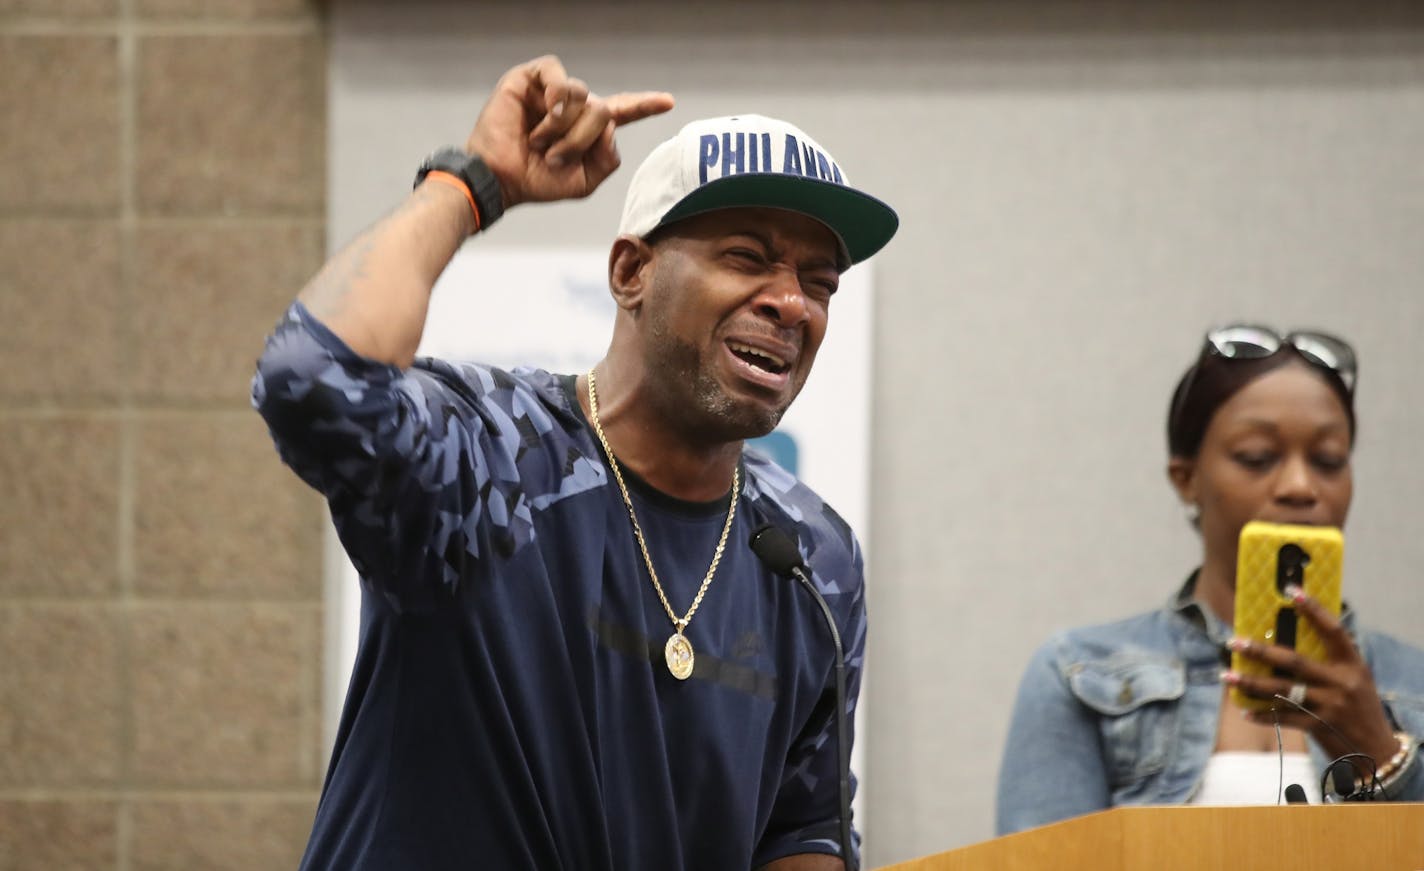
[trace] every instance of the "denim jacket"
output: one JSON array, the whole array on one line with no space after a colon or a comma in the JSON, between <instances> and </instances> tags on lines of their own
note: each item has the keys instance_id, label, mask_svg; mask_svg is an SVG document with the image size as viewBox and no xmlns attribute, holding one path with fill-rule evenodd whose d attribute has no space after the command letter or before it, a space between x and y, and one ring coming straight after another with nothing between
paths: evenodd
<instances>
[{"instance_id":1,"label":"denim jacket","mask_svg":"<svg viewBox=\"0 0 1424 871\"><path fill-rule=\"evenodd\" d=\"M1183 803L1196 794L1216 742L1222 695L1223 646L1232 629L1191 598L1195 573L1164 608L1114 623L1061 631L1035 652L1019 687L999 777L996 830L1004 834L1115 806ZM1369 664L1382 701L1396 728L1424 739L1424 651L1360 626L1347 607L1342 620ZM1390 800L1424 802L1424 755L1419 754L1389 790ZM1319 777L1331 760L1308 738L1312 768Z\"/></svg>"}]
</instances>

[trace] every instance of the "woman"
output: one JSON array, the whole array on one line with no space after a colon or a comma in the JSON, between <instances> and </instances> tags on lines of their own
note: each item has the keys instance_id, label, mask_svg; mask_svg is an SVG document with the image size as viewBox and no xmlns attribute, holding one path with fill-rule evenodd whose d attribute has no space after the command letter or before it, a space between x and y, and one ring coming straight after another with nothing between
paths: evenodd
<instances>
[{"instance_id":1,"label":"woman","mask_svg":"<svg viewBox=\"0 0 1424 871\"><path fill-rule=\"evenodd\" d=\"M1279 783L1303 783L1319 801L1321 775L1336 757L1362 752L1378 766L1377 799L1424 801L1424 766L1417 748L1424 731L1424 651L1363 628L1347 606L1339 619L1293 588L1298 615L1316 625L1331 653L1323 664L1301 659L1291 649L1232 639L1237 541L1242 527L1249 519L1342 527L1351 501L1355 358L1347 343L1323 334L1296 333L1283 337L1264 327L1238 326L1209 332L1203 351L1177 385L1168 413L1169 477L1202 539L1202 563L1164 608L1118 622L1061 632L1036 652L1019 688L999 780L997 830L1003 834L1118 805L1187 803L1276 804ZM1276 673L1253 678L1228 670L1231 650L1272 666ZM1245 712L1226 697L1233 684L1252 696L1275 701L1274 710ZM1276 696L1299 701L1302 711Z\"/></svg>"}]
</instances>

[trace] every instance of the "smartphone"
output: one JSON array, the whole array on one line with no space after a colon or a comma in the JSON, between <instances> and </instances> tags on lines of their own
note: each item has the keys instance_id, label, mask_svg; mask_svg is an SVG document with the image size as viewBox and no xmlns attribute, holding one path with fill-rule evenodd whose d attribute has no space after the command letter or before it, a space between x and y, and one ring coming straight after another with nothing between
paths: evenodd
<instances>
[{"instance_id":1,"label":"smartphone","mask_svg":"<svg viewBox=\"0 0 1424 871\"><path fill-rule=\"evenodd\" d=\"M1293 601L1284 593L1288 585L1298 586L1337 617L1340 613L1343 552L1343 536L1337 528L1251 521L1242 528L1239 541L1234 610L1234 635L1292 648L1304 656L1323 661L1326 656L1325 645L1311 623L1297 614ZM1272 667L1233 652L1231 670L1247 675L1268 675ZM1235 686L1230 690L1233 702L1247 709L1269 709L1275 701L1248 697Z\"/></svg>"}]
</instances>

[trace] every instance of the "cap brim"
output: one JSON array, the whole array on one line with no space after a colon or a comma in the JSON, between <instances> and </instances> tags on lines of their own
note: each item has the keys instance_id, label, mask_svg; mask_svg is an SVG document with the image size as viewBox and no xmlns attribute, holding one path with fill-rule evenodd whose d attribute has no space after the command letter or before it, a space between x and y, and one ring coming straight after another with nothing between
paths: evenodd
<instances>
[{"instance_id":1,"label":"cap brim","mask_svg":"<svg viewBox=\"0 0 1424 871\"><path fill-rule=\"evenodd\" d=\"M894 235L898 227L898 215L889 205L874 197L843 185L818 179L774 173L742 173L708 182L686 196L664 215L657 227L708 212L727 208L756 207L779 208L801 213L824 223L840 238L851 265L865 260L881 249Z\"/></svg>"}]
</instances>

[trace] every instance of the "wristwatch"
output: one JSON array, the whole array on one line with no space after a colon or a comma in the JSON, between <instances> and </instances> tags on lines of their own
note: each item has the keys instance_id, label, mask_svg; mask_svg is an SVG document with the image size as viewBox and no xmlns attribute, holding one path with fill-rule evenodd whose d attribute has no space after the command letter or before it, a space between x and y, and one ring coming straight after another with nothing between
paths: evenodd
<instances>
[{"instance_id":1,"label":"wristwatch","mask_svg":"<svg viewBox=\"0 0 1424 871\"><path fill-rule=\"evenodd\" d=\"M446 147L433 152L423 161L415 177L414 186L418 188L429 172L438 170L451 174L462 181L466 185L474 199L479 213L480 230L488 229L504 212L503 194L498 179L480 156L469 154L457 147Z\"/></svg>"}]
</instances>

